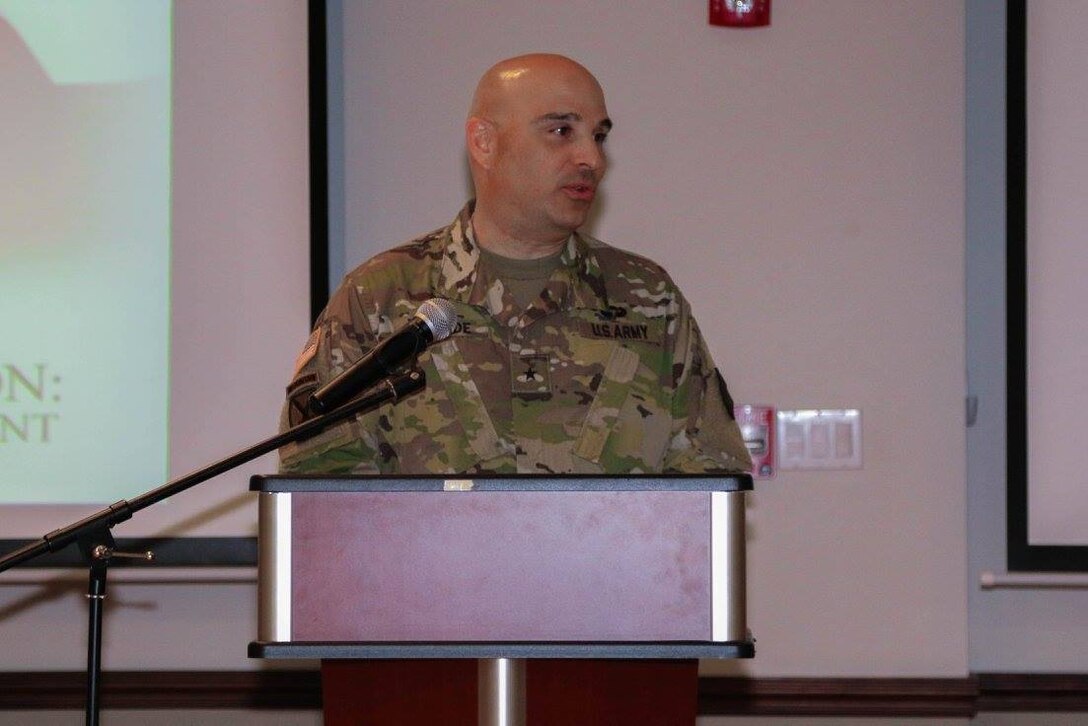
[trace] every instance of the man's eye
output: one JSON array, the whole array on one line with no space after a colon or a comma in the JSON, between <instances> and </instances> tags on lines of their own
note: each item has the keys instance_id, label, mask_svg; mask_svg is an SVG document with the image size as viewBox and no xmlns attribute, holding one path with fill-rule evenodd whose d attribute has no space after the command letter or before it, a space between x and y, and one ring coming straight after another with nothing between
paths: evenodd
<instances>
[{"instance_id":1,"label":"man's eye","mask_svg":"<svg viewBox=\"0 0 1088 726\"><path fill-rule=\"evenodd\" d=\"M553 129L552 133L558 136L564 137L569 136L572 130L570 126L560 126Z\"/></svg>"},{"instance_id":2,"label":"man's eye","mask_svg":"<svg viewBox=\"0 0 1088 726\"><path fill-rule=\"evenodd\" d=\"M594 135L595 140L598 144L602 144L608 139L608 134L604 132L599 132Z\"/></svg>"}]
</instances>

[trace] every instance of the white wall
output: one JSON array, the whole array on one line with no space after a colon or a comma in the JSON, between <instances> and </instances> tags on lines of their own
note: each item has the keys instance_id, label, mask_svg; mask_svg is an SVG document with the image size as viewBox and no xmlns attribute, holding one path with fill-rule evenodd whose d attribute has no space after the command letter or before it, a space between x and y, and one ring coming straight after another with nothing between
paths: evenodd
<instances>
[{"instance_id":1,"label":"white wall","mask_svg":"<svg viewBox=\"0 0 1088 726\"><path fill-rule=\"evenodd\" d=\"M865 411L865 471L846 474L785 474L760 486L752 501L751 606L759 656L743 670L763 675L962 675L965 671L965 588L971 594L971 670L1084 671L1088 646L1088 610L1083 592L979 591L978 573L1004 564L1004 330L1003 1L968 0L968 191L972 392L980 395L979 423L970 432L971 562L964 564L962 427L962 221L963 6L961 3L776 2L772 28L745 32L708 28L700 5L628 4L621 11L585 3L457 3L434 5L351 3L367 26L348 35L352 64L363 67L378 104L351 103L350 125L368 131L367 144L352 149L357 184L373 180L352 227L348 266L381 247L447 221L466 194L458 128L475 78L494 59L531 49L559 50L582 60L602 78L617 129L610 143L613 166L596 232L665 262L688 292L738 399L788 406L858 405ZM112 669L245 668L244 647L255 631L253 584L122 585L115 570L107 619L105 666ZM179 0L176 33L238 42L251 60L230 77L206 77L227 138L243 139L251 118L238 116L231 95L265 87L276 113L304 105L304 8L297 1L231 3L231 24L206 17L224 6ZM83 578L8 574L0 578L1 670L82 669L86 610ZM203 197L237 233L271 232L261 209L281 215L307 192L296 161L282 157L263 173L282 181L270 198L245 184ZM204 151L231 166L261 164L249 146L220 143ZM279 216L288 234L305 234L305 218ZM238 434L215 426L205 438ZM251 212L223 216L233 203Z\"/></svg>"},{"instance_id":2,"label":"white wall","mask_svg":"<svg viewBox=\"0 0 1088 726\"><path fill-rule=\"evenodd\" d=\"M508 0L504 2L346 3L344 42L348 269L376 251L448 222L468 195L460 131L474 81L496 59L538 49L570 54L599 75L616 128L608 141L612 166L593 230L599 237L663 261L686 292L737 400L783 407L857 407L863 410L864 470L854 472L786 473L757 486L750 512L750 609L759 655L739 669L759 675L956 676L967 673L964 383L964 6L962 2L779 2L770 29L732 30L708 26L704 4ZM735 671L738 664L707 663L706 672Z\"/></svg>"},{"instance_id":3,"label":"white wall","mask_svg":"<svg viewBox=\"0 0 1088 726\"><path fill-rule=\"evenodd\" d=\"M709 27L704 3L494 0L483 2L348 4L347 62L363 72L361 85L347 87L345 125L360 133L347 141L349 182L361 186L348 226L348 262L448 221L467 196L459 131L473 83L498 58L531 50L553 50L575 56L599 75L617 128L609 142L613 164L594 231L603 238L665 262L686 291L738 401L793 407L860 407L864 417L864 469L856 472L782 473L752 496L749 605L759 655L740 669L758 675L867 676L959 676L967 673L964 474L963 2L778 2L771 28L745 31ZM107 628L106 668L244 668L244 645L255 633L251 585L118 585ZM6 647L0 669L80 669L85 612L79 593L28 585L0 590L0 614ZM256 44L252 77L209 79L228 97L233 83L287 85L301 50L293 31L305 26L303 2L229 4L249 17L224 26L190 27L191 32L216 33L246 28L237 41ZM735 669L737 664L707 663L707 673ZM244 123L225 110L223 124Z\"/></svg>"}]
</instances>

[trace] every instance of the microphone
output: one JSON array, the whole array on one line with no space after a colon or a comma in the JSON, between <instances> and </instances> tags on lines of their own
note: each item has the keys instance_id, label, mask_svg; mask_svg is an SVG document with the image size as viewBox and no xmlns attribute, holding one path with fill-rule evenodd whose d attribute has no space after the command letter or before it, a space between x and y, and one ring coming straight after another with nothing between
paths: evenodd
<instances>
[{"instance_id":1,"label":"microphone","mask_svg":"<svg viewBox=\"0 0 1088 726\"><path fill-rule=\"evenodd\" d=\"M373 348L349 368L313 393L307 404L312 413L322 414L334 409L360 392L369 388L382 379L392 374L402 364L419 353L429 345L448 338L457 325L457 315L452 302L439 298L432 298L421 304L411 321Z\"/></svg>"}]
</instances>

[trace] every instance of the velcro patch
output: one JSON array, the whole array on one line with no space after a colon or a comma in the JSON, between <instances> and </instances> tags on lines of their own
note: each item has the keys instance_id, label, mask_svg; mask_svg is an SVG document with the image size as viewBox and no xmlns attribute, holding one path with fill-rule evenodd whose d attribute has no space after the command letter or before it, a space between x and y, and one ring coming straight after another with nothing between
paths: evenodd
<instances>
[{"instance_id":1,"label":"velcro patch","mask_svg":"<svg viewBox=\"0 0 1088 726\"><path fill-rule=\"evenodd\" d=\"M548 356L544 355L525 355L514 357L511 362L512 392L515 396L532 399L551 397L550 373L550 366Z\"/></svg>"},{"instance_id":2,"label":"velcro patch","mask_svg":"<svg viewBox=\"0 0 1088 726\"><path fill-rule=\"evenodd\" d=\"M660 344L661 340L655 335L657 331L647 324L633 323L601 322L583 323L581 330L582 334L590 338L629 341L636 341Z\"/></svg>"},{"instance_id":3,"label":"velcro patch","mask_svg":"<svg viewBox=\"0 0 1088 726\"><path fill-rule=\"evenodd\" d=\"M313 358L317 351L319 336L319 332L315 330L310 336L304 348L295 361L292 377L296 376L303 367Z\"/></svg>"},{"instance_id":4,"label":"velcro patch","mask_svg":"<svg viewBox=\"0 0 1088 726\"><path fill-rule=\"evenodd\" d=\"M317 373L309 373L298 378L291 382L287 389L288 407L288 422L291 427L296 426L311 417L308 405L310 397L317 388Z\"/></svg>"}]
</instances>

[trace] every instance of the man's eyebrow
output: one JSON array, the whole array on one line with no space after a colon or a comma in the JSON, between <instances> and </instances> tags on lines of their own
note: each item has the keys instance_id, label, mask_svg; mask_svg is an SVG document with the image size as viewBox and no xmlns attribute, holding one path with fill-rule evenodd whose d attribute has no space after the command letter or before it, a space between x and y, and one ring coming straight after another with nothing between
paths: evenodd
<instances>
[{"instance_id":1,"label":"man's eyebrow","mask_svg":"<svg viewBox=\"0 0 1088 726\"><path fill-rule=\"evenodd\" d=\"M572 121L582 121L583 119L580 114L573 112L551 112L538 117L534 122L538 124L550 122L561 121L571 122ZM614 123L607 117L597 124L597 128L602 128L607 131L612 129Z\"/></svg>"}]
</instances>

